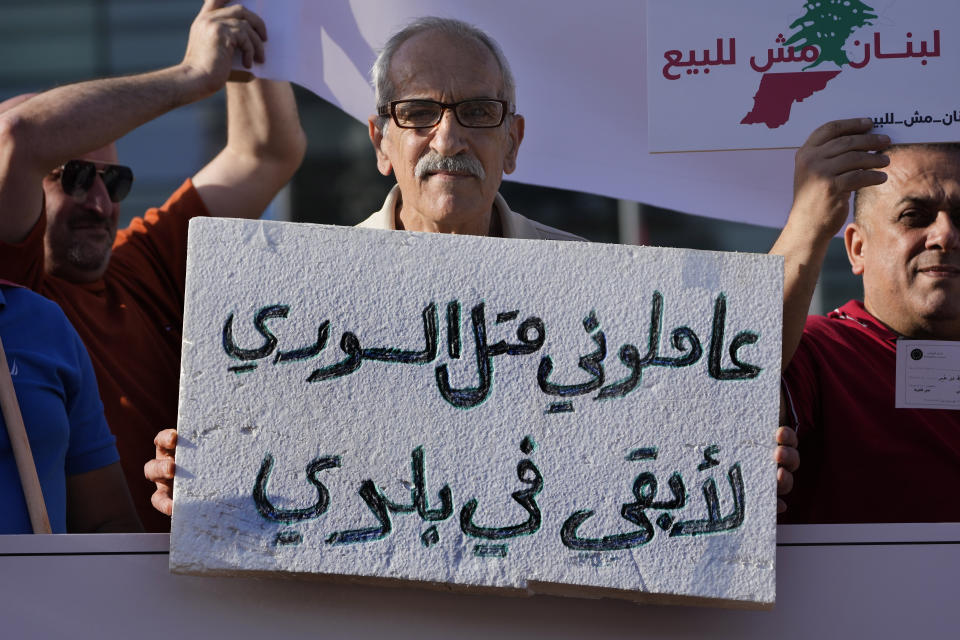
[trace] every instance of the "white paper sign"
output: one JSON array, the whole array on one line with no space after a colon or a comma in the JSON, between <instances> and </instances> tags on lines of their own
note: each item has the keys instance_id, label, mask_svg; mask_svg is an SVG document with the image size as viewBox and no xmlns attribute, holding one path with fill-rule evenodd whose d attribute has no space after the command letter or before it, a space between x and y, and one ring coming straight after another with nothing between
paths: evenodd
<instances>
[{"instance_id":1,"label":"white paper sign","mask_svg":"<svg viewBox=\"0 0 960 640\"><path fill-rule=\"evenodd\" d=\"M896 364L896 408L960 409L960 341L938 341L901 339L897 341Z\"/></svg>"},{"instance_id":2,"label":"white paper sign","mask_svg":"<svg viewBox=\"0 0 960 640\"><path fill-rule=\"evenodd\" d=\"M178 572L210 574L276 572L332 575L558 593L601 594L640 599L652 593L764 605L774 600L775 489L774 434L777 425L783 264L778 257L578 243L510 240L251 221L194 219L190 232L171 565Z\"/></svg>"},{"instance_id":3,"label":"white paper sign","mask_svg":"<svg viewBox=\"0 0 960 640\"><path fill-rule=\"evenodd\" d=\"M648 5L647 55L649 140L650 151L680 151L788 147L799 146L818 124L842 117L873 117L878 131L889 135L894 142L930 142L960 140L960 91L953 80L960 71L960 4L931 0L904 2L847 1L829 2L742 0L735 5L709 0L680 0L672 2L653 2Z\"/></svg>"}]
</instances>

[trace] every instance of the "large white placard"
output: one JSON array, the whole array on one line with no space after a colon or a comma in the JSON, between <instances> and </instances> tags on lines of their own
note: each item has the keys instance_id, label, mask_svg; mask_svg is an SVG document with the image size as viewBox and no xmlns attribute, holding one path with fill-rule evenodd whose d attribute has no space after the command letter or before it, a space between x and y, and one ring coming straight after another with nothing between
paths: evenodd
<instances>
[{"instance_id":1,"label":"large white placard","mask_svg":"<svg viewBox=\"0 0 960 640\"><path fill-rule=\"evenodd\" d=\"M818 124L842 117L873 117L877 131L888 134L894 142L940 142L960 139L960 95L953 80L960 69L960 4L939 1L883 2L852 0L822 2L741 0L734 5L706 0L649 3L647 14L647 55L649 143L650 151L680 151L798 147Z\"/></svg>"},{"instance_id":2,"label":"large white placard","mask_svg":"<svg viewBox=\"0 0 960 640\"><path fill-rule=\"evenodd\" d=\"M635 600L654 594L764 605L774 600L775 465L772 459L779 389L782 264L779 257L544 241L524 241L250 221L199 219L191 221L171 564L175 571L206 574L276 572L305 573L574 594L610 593Z\"/></svg>"}]
</instances>

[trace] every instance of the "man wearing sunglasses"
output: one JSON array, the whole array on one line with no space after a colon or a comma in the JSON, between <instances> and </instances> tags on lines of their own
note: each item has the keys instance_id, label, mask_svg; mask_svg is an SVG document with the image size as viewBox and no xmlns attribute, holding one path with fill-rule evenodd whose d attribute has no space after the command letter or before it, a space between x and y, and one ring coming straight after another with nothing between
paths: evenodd
<instances>
[{"instance_id":1,"label":"man wearing sunglasses","mask_svg":"<svg viewBox=\"0 0 960 640\"><path fill-rule=\"evenodd\" d=\"M105 151L101 154L87 154L92 159L72 159L50 172L44 180L44 190L46 194L47 229L45 235L47 272L58 275L71 282L88 282L100 279L108 266L112 247L117 231L118 204L128 194L133 182L133 170L123 165L96 161L92 156L99 155L111 160L115 158L115 152ZM110 215L103 215L94 207L87 207L87 200L103 199L103 194L95 193L99 188L106 192L102 210Z\"/></svg>"},{"instance_id":2,"label":"man wearing sunglasses","mask_svg":"<svg viewBox=\"0 0 960 640\"><path fill-rule=\"evenodd\" d=\"M173 67L133 76L103 79L61 87L32 97L14 99L0 106L0 278L22 284L58 302L77 330L91 355L108 423L116 436L123 469L146 530L167 531L170 523L150 508L150 486L142 480L143 463L153 455L152 439L158 430L176 423L188 219L198 215L258 217L299 166L306 145L290 84L256 80L248 83L227 83L237 52L247 67L262 59L266 30L260 18L240 5L224 6L227 0L206 0L193 24L183 62ZM172 109L208 96L227 85L227 145L215 158L181 186L161 208L150 210L118 233L119 204L132 186L133 170L118 163L114 139Z\"/></svg>"}]
</instances>

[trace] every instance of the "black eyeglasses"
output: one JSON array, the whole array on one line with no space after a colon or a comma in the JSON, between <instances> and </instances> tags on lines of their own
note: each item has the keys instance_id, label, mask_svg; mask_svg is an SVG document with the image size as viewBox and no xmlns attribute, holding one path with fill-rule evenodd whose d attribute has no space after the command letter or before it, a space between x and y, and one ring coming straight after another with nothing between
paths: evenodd
<instances>
[{"instance_id":1,"label":"black eyeglasses","mask_svg":"<svg viewBox=\"0 0 960 640\"><path fill-rule=\"evenodd\" d=\"M60 173L59 180L63 191L77 200L83 200L93 185L97 175L99 174L107 190L111 202L120 202L128 195L134 179L132 169L126 166L113 164L100 163L103 168L98 168L96 163L83 160L71 160L57 169Z\"/></svg>"},{"instance_id":2,"label":"black eyeglasses","mask_svg":"<svg viewBox=\"0 0 960 640\"><path fill-rule=\"evenodd\" d=\"M378 116L390 116L399 128L428 128L437 125L442 119L444 110L451 109L454 113L457 120L462 126L472 128L491 128L501 126L510 104L506 101L493 99L473 99L452 103L446 103L423 99L411 99L394 101L378 107Z\"/></svg>"}]
</instances>

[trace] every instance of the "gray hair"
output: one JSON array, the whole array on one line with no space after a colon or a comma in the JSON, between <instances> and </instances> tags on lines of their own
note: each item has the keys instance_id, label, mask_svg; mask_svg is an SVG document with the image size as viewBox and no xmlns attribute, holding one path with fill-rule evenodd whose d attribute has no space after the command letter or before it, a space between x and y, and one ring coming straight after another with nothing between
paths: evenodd
<instances>
[{"instance_id":1,"label":"gray hair","mask_svg":"<svg viewBox=\"0 0 960 640\"><path fill-rule=\"evenodd\" d=\"M436 31L449 36L465 39L472 39L487 47L497 61L503 80L502 94L496 97L509 102L511 110L515 107L516 97L515 81L503 51L494 39L480 29L463 21L451 18L430 16L416 19L391 37L380 52L371 68L371 78L375 91L376 106L380 106L397 99L397 89L390 80L389 72L393 57L397 51L406 41L415 36L428 31ZM388 118L380 117L381 124Z\"/></svg>"},{"instance_id":2,"label":"gray hair","mask_svg":"<svg viewBox=\"0 0 960 640\"><path fill-rule=\"evenodd\" d=\"M904 143L892 145L883 152L889 156L901 150L914 150L932 152L936 152L960 155L960 143L954 142L943 142L939 143ZM869 200L869 191L870 187L865 187L854 192L853 204L854 222L862 225L865 221L865 213Z\"/></svg>"}]
</instances>

